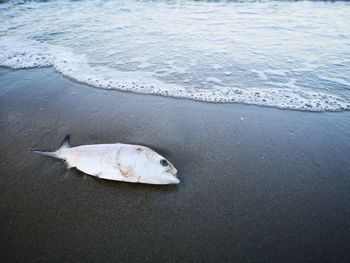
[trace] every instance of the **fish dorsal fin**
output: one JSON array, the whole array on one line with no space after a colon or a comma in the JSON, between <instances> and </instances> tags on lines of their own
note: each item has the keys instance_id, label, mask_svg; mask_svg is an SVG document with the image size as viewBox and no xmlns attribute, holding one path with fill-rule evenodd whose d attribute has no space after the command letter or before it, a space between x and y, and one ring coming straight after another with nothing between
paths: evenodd
<instances>
[{"instance_id":1,"label":"fish dorsal fin","mask_svg":"<svg viewBox=\"0 0 350 263\"><path fill-rule=\"evenodd\" d=\"M72 147L70 141L70 135L67 135L64 139L60 145L58 149L59 150L70 148Z\"/></svg>"}]
</instances>

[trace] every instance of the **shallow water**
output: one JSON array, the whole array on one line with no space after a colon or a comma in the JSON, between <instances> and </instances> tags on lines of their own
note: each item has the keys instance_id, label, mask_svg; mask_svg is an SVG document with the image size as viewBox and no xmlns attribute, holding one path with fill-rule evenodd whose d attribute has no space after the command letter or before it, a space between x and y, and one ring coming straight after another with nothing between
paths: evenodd
<instances>
[{"instance_id":1,"label":"shallow water","mask_svg":"<svg viewBox=\"0 0 350 263\"><path fill-rule=\"evenodd\" d=\"M195 99L212 102L237 102L300 110L323 111L333 111L350 110L350 25L348 21L350 10L350 3L342 2L251 2L161 1L61 1L10 2L0 5L0 65L15 68L25 68L51 66L64 75L73 79L96 87Z\"/></svg>"}]
</instances>

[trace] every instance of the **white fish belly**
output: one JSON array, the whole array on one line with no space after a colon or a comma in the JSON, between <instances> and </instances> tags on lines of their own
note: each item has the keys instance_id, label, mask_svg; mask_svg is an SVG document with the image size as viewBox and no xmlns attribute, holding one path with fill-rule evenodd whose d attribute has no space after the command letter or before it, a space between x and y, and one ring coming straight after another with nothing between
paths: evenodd
<instances>
[{"instance_id":1,"label":"white fish belly","mask_svg":"<svg viewBox=\"0 0 350 263\"><path fill-rule=\"evenodd\" d=\"M132 152L120 144L108 144L104 145L95 145L81 146L63 150L62 156L67 162L69 167L74 167L83 172L99 178L111 180L131 182L139 182L139 179L136 175L132 166L124 163L121 157L121 152L123 152L124 160L126 154L127 159L131 160L135 157L127 154Z\"/></svg>"}]
</instances>

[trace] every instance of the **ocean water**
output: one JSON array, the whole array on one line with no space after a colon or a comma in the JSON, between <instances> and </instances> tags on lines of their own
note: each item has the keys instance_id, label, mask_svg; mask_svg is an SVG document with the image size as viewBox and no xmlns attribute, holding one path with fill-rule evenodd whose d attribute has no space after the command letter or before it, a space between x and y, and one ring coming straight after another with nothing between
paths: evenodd
<instances>
[{"instance_id":1,"label":"ocean water","mask_svg":"<svg viewBox=\"0 0 350 263\"><path fill-rule=\"evenodd\" d=\"M210 102L243 103L289 109L312 111L339 111L350 110L350 2L280 1L241 1L237 2L217 1L106 1L99 0L81 1L20 1L16 0L0 4L0 66L18 69L49 66L69 78L98 88L111 89L192 99Z\"/></svg>"}]
</instances>

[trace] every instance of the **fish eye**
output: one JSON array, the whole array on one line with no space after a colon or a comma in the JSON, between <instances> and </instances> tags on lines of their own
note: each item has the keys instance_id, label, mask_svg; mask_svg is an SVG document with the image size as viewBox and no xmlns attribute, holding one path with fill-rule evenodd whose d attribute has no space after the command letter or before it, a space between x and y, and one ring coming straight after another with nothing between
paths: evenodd
<instances>
[{"instance_id":1,"label":"fish eye","mask_svg":"<svg viewBox=\"0 0 350 263\"><path fill-rule=\"evenodd\" d=\"M168 162L164 159L161 159L160 162L161 165L164 166L168 166Z\"/></svg>"}]
</instances>

